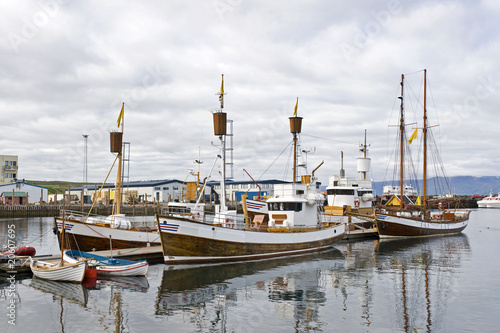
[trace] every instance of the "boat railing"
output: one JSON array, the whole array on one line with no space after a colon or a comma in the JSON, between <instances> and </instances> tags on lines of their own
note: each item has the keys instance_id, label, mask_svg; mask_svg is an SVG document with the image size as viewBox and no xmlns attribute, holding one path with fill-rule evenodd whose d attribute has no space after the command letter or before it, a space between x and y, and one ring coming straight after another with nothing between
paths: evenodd
<instances>
[{"instance_id":1,"label":"boat railing","mask_svg":"<svg viewBox=\"0 0 500 333\"><path fill-rule=\"evenodd\" d=\"M62 218L63 214L65 219L71 219L78 220L84 222L88 217L105 219L100 215L92 213L91 214L84 212L79 211L65 210L66 211L61 211L60 216Z\"/></svg>"}]
</instances>

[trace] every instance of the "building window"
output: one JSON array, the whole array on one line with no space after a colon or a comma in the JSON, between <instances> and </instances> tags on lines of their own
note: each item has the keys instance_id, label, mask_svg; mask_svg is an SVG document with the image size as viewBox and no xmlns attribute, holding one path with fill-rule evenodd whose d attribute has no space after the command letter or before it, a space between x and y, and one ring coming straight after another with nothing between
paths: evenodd
<instances>
[{"instance_id":1,"label":"building window","mask_svg":"<svg viewBox=\"0 0 500 333\"><path fill-rule=\"evenodd\" d=\"M163 190L169 190L169 187L163 187Z\"/></svg>"},{"instance_id":2,"label":"building window","mask_svg":"<svg viewBox=\"0 0 500 333\"><path fill-rule=\"evenodd\" d=\"M162 188L158 187L155 187L154 190L160 190Z\"/></svg>"},{"instance_id":3,"label":"building window","mask_svg":"<svg viewBox=\"0 0 500 333\"><path fill-rule=\"evenodd\" d=\"M13 166L16 166L17 164L17 162L15 161L13 161Z\"/></svg>"},{"instance_id":4,"label":"building window","mask_svg":"<svg viewBox=\"0 0 500 333\"><path fill-rule=\"evenodd\" d=\"M178 190L178 187L174 186L173 189L174 190Z\"/></svg>"}]
</instances>

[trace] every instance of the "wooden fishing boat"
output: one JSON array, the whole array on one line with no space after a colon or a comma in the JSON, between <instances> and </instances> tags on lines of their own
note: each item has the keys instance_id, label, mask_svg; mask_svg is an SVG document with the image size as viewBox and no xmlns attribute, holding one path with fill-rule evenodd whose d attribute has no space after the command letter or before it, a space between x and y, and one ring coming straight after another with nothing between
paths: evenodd
<instances>
[{"instance_id":1,"label":"wooden fishing boat","mask_svg":"<svg viewBox=\"0 0 500 333\"><path fill-rule=\"evenodd\" d=\"M428 209L427 185L427 138L430 127L427 122L426 95L426 70L424 70L423 124L422 128L423 136L423 188L422 199L417 198L417 204L405 205L404 187L404 145L406 144L405 131L404 104L404 75L401 76L400 116L399 127L399 145L400 163L399 167L400 177L400 197L394 199L399 203L399 207L382 206L376 210L375 219L380 238L391 237L413 237L443 235L453 234L462 232L468 225L470 210L448 209L441 209L438 211L432 211ZM416 128L409 140L409 144L417 135L417 129Z\"/></svg>"},{"instance_id":2,"label":"wooden fishing boat","mask_svg":"<svg viewBox=\"0 0 500 333\"><path fill-rule=\"evenodd\" d=\"M147 273L149 265L147 261L134 261L118 259L110 257L101 256L86 252L77 250L67 250L63 252L63 260L68 263L75 263L82 260L88 259L90 266L96 266L98 276L145 276Z\"/></svg>"},{"instance_id":3,"label":"wooden fishing boat","mask_svg":"<svg viewBox=\"0 0 500 333\"><path fill-rule=\"evenodd\" d=\"M169 215L161 215L157 216L165 264L174 264L255 260L312 252L328 248L343 237L346 225L322 221L320 212L325 198L319 192L314 175L302 176L302 183L297 183L296 169L297 136L301 131L302 117L297 117L295 108L294 116L289 118L294 142L294 156L293 183L274 186L275 196L265 201L268 208L267 221L261 220L238 219L235 211L229 211L226 205L225 184L225 157L226 115L223 111L223 82L219 96L222 108L213 114L214 124L214 134L219 137L221 150L218 155L221 159L221 187L220 204L216 206L215 215L210 220L207 213L205 220L201 221Z\"/></svg>"},{"instance_id":4,"label":"wooden fishing boat","mask_svg":"<svg viewBox=\"0 0 500 333\"><path fill-rule=\"evenodd\" d=\"M60 261L54 263L42 261L29 257L30 261L30 267L32 271L35 276L44 279L54 281L63 281L80 283L83 281L87 267L87 260L79 261L75 263L67 263Z\"/></svg>"},{"instance_id":5,"label":"wooden fishing boat","mask_svg":"<svg viewBox=\"0 0 500 333\"><path fill-rule=\"evenodd\" d=\"M109 250L111 242L111 248L121 249L152 246L159 246L160 242L158 233L156 227L144 226L133 226L133 224L125 215L121 213L122 188L121 184L122 176L122 145L124 126L124 105L123 105L117 122L119 128L121 126L121 131L110 133L110 148L111 152L117 155L106 178L103 183L99 192L100 194L116 162L118 163L115 187L115 197L113 210L115 213L109 216L96 215L91 213L97 201L95 200L88 213L69 211L65 211L65 218L61 217L55 217L55 229L61 249L72 249L90 252L90 251ZM62 225L64 221L65 225L65 232L67 236L64 243L61 242Z\"/></svg>"}]
</instances>

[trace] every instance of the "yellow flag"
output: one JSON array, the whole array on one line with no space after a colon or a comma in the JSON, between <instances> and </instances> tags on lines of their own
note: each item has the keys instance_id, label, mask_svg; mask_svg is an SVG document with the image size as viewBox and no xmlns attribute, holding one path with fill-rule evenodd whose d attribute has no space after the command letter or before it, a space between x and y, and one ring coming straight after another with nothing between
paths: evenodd
<instances>
[{"instance_id":1,"label":"yellow flag","mask_svg":"<svg viewBox=\"0 0 500 333\"><path fill-rule=\"evenodd\" d=\"M296 104L294 108L294 112L293 116L297 116L298 101L298 96L297 99Z\"/></svg>"},{"instance_id":2,"label":"yellow flag","mask_svg":"<svg viewBox=\"0 0 500 333\"><path fill-rule=\"evenodd\" d=\"M117 127L120 127L120 124L123 118L124 112L124 104L123 102L122 106L119 116L117 120Z\"/></svg>"},{"instance_id":3,"label":"yellow flag","mask_svg":"<svg viewBox=\"0 0 500 333\"><path fill-rule=\"evenodd\" d=\"M417 129L415 129L408 142L410 143L408 144L411 144L413 140L417 138Z\"/></svg>"},{"instance_id":4,"label":"yellow flag","mask_svg":"<svg viewBox=\"0 0 500 333\"><path fill-rule=\"evenodd\" d=\"M219 97L219 101L223 101L222 100L224 93L224 88L223 73L222 75L222 79L220 91Z\"/></svg>"},{"instance_id":5,"label":"yellow flag","mask_svg":"<svg viewBox=\"0 0 500 333\"><path fill-rule=\"evenodd\" d=\"M420 194L419 194L416 200L415 205L416 205L420 206L421 204L421 199Z\"/></svg>"}]
</instances>

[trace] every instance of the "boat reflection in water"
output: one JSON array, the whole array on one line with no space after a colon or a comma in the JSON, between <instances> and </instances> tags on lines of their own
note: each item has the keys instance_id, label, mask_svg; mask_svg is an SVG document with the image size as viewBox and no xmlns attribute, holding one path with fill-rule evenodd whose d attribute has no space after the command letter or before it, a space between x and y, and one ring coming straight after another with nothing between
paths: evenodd
<instances>
[{"instance_id":1,"label":"boat reflection in water","mask_svg":"<svg viewBox=\"0 0 500 333\"><path fill-rule=\"evenodd\" d=\"M34 277L29 286L52 296L52 300L59 303L60 310L59 320L60 330L63 332L84 324L83 322L70 322L65 319L68 312L74 313L74 309L67 303L77 304L85 308L89 311L97 310L98 320L101 329L107 330L112 327L117 332L121 332L128 331L128 305L124 304L123 295L132 292L146 293L149 288L149 283L146 277L108 277L102 278L82 284L45 280ZM108 311L99 311L98 308L106 308Z\"/></svg>"},{"instance_id":2,"label":"boat reflection in water","mask_svg":"<svg viewBox=\"0 0 500 333\"><path fill-rule=\"evenodd\" d=\"M98 277L97 282L98 289L103 289L107 287L111 289L124 291L125 290L133 292L139 292L146 293L149 288L149 284L148 279L144 276L126 276L122 277Z\"/></svg>"},{"instance_id":3,"label":"boat reflection in water","mask_svg":"<svg viewBox=\"0 0 500 333\"><path fill-rule=\"evenodd\" d=\"M63 299L72 303L78 304L84 307L87 307L88 297L88 289L81 284L79 284L68 282L53 281L39 278L33 277L29 286L37 290L47 293L52 294L54 299Z\"/></svg>"},{"instance_id":4,"label":"boat reflection in water","mask_svg":"<svg viewBox=\"0 0 500 333\"><path fill-rule=\"evenodd\" d=\"M459 295L454 286L460 273L463 260L470 256L470 247L467 235L459 234L454 236L385 240L380 240L376 249L378 260L376 269L386 272L392 271L392 284L386 289L386 294L390 312L396 320L395 325L405 332L412 332L416 330L429 332L443 330L447 308Z\"/></svg>"},{"instance_id":5,"label":"boat reflection in water","mask_svg":"<svg viewBox=\"0 0 500 333\"><path fill-rule=\"evenodd\" d=\"M286 318L294 318L297 327L319 327L323 326L318 315L318 308L326 302L325 284L334 284L336 272L343 269L344 259L340 251L333 249L322 252L286 258L239 263L211 265L187 266L165 266L156 304L156 315L174 316L180 312L192 315L192 321L200 322L208 316L212 326L219 325L221 329L226 330L226 315L230 308L234 311L242 311L243 302L257 298L259 307L245 310L244 318L237 318L241 327L234 327L237 331L241 328L248 330L257 317L263 318L273 312L274 316Z\"/></svg>"},{"instance_id":6,"label":"boat reflection in water","mask_svg":"<svg viewBox=\"0 0 500 333\"><path fill-rule=\"evenodd\" d=\"M366 330L391 327L393 331L412 332L443 330L450 319L446 316L451 303L458 299L459 278L463 270L463 263L472 255L467 235L460 234L451 236L386 240L372 240L337 244L335 250L321 253L284 259L206 266L165 266L155 306L155 316L168 316L172 323L180 318L194 330L257 331L267 326L271 332L278 327L293 327L297 331L317 330L330 331L332 322L340 322L343 329L360 323Z\"/></svg>"}]
</instances>

